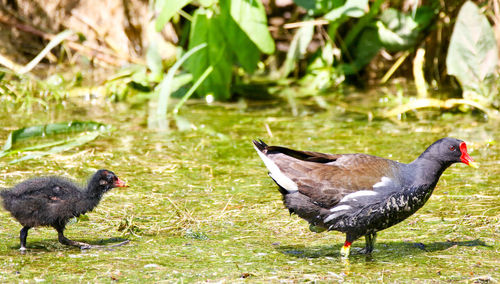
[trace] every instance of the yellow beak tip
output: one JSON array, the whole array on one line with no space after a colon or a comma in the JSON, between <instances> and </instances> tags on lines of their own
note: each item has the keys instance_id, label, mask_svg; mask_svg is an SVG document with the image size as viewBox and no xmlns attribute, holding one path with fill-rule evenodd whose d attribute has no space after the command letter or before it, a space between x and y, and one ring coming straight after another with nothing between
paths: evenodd
<instances>
[{"instance_id":1,"label":"yellow beak tip","mask_svg":"<svg viewBox=\"0 0 500 284\"><path fill-rule=\"evenodd\" d=\"M469 162L469 166L470 166L474 168L479 168L479 164L475 162Z\"/></svg>"}]
</instances>

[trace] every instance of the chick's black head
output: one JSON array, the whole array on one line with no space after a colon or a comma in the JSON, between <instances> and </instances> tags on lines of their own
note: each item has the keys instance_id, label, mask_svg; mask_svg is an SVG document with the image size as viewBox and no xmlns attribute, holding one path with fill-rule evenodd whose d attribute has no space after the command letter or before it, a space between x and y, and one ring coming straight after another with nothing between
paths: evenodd
<instances>
[{"instance_id":1,"label":"chick's black head","mask_svg":"<svg viewBox=\"0 0 500 284\"><path fill-rule=\"evenodd\" d=\"M127 187L126 183L118 178L112 171L102 169L96 172L91 180L91 184L98 187L98 191L102 192L106 192L116 187Z\"/></svg>"}]
</instances>

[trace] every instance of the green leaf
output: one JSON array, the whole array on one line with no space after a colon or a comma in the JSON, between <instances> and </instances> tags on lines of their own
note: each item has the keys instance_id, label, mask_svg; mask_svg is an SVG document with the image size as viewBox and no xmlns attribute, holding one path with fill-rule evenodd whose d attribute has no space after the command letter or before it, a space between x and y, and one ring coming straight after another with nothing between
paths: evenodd
<instances>
[{"instance_id":1,"label":"green leaf","mask_svg":"<svg viewBox=\"0 0 500 284\"><path fill-rule=\"evenodd\" d=\"M230 14L230 0L220 0L221 12L221 20L225 29L224 33L231 50L236 57L240 65L249 73L253 73L257 66L261 53L257 46L252 41L244 31L239 27Z\"/></svg>"},{"instance_id":2,"label":"green leaf","mask_svg":"<svg viewBox=\"0 0 500 284\"><path fill-rule=\"evenodd\" d=\"M193 78L192 74L188 73L181 73L173 77L170 89L172 94L177 91L182 87L184 86L193 80Z\"/></svg>"},{"instance_id":3,"label":"green leaf","mask_svg":"<svg viewBox=\"0 0 500 284\"><path fill-rule=\"evenodd\" d=\"M158 16L155 22L155 27L156 31L160 32L163 28L167 22L169 22L172 17L181 9L193 0L156 0L156 11L160 11Z\"/></svg>"},{"instance_id":4,"label":"green leaf","mask_svg":"<svg viewBox=\"0 0 500 284\"><path fill-rule=\"evenodd\" d=\"M446 60L448 74L456 76L461 85L464 90L464 97L480 101L484 103L490 103L494 102L498 90L494 86L494 79L498 62L498 48L493 30L485 16L481 14L477 6L472 2L468 1L461 8L453 31Z\"/></svg>"},{"instance_id":5,"label":"green leaf","mask_svg":"<svg viewBox=\"0 0 500 284\"><path fill-rule=\"evenodd\" d=\"M416 43L419 31L417 22L410 16L391 8L389 8L382 13L381 20L377 22L378 34L383 46L390 51L397 51L406 50L411 47L413 47Z\"/></svg>"},{"instance_id":6,"label":"green leaf","mask_svg":"<svg viewBox=\"0 0 500 284\"><path fill-rule=\"evenodd\" d=\"M199 86L210 74L213 70L213 66L209 66L205 71L191 87L177 104L172 111L175 114L177 114L179 110L182 106L191 96Z\"/></svg>"},{"instance_id":7,"label":"green leaf","mask_svg":"<svg viewBox=\"0 0 500 284\"><path fill-rule=\"evenodd\" d=\"M347 0L344 5L332 10L323 17L330 22L341 21L348 17L354 18L358 18L363 16L368 6L368 0Z\"/></svg>"},{"instance_id":8,"label":"green leaf","mask_svg":"<svg viewBox=\"0 0 500 284\"><path fill-rule=\"evenodd\" d=\"M225 100L230 98L229 86L231 82L233 55L229 50L227 41L224 36L224 27L221 22L220 15L216 15L211 11L200 8L194 14L189 41L189 49L200 44L206 43L207 47L191 56L187 62L187 67L193 76L193 80L197 81L210 66L214 68L209 76L203 82L198 89L197 93L202 95L213 94L216 99L221 100Z\"/></svg>"},{"instance_id":9,"label":"green leaf","mask_svg":"<svg viewBox=\"0 0 500 284\"><path fill-rule=\"evenodd\" d=\"M439 11L439 8L435 8L430 6L421 6L417 8L414 19L418 26L418 30L421 31L431 25L438 15Z\"/></svg>"},{"instance_id":10,"label":"green leaf","mask_svg":"<svg viewBox=\"0 0 500 284\"><path fill-rule=\"evenodd\" d=\"M151 112L148 119L151 127L157 127L161 129L168 129L167 118L167 114L168 102L172 92L181 86L177 85L182 83L183 79L178 77L177 79L181 79L180 81L175 79L175 75L180 67L187 59L200 50L207 47L207 43L202 43L192 48L187 52L170 68L165 77L161 82L158 87L159 98L157 107L156 112ZM185 79L185 76L181 76Z\"/></svg>"},{"instance_id":11,"label":"green leaf","mask_svg":"<svg viewBox=\"0 0 500 284\"><path fill-rule=\"evenodd\" d=\"M371 26L376 15L378 15L382 5L386 0L374 0L369 8L369 11L354 24L343 39L344 41L342 48L343 53L346 53L348 49L352 48L352 43L357 39L359 34L367 27ZM332 26L334 25L329 25Z\"/></svg>"},{"instance_id":12,"label":"green leaf","mask_svg":"<svg viewBox=\"0 0 500 284\"><path fill-rule=\"evenodd\" d=\"M12 164L31 159L39 158L45 156L58 153L69 150L76 147L83 145L97 138L101 134L98 132L89 132L74 138L69 139L64 141L63 145L55 146L46 151L29 154L21 158L10 161L9 164Z\"/></svg>"},{"instance_id":13,"label":"green leaf","mask_svg":"<svg viewBox=\"0 0 500 284\"><path fill-rule=\"evenodd\" d=\"M66 134L82 132L87 131L98 131L103 129L107 129L109 126L105 124L89 121L84 122L78 121L72 121L70 122L54 123L50 124L27 127L25 127L12 131L9 135L3 149L4 152L12 149L12 148L18 141L30 138L37 138L44 137L61 134Z\"/></svg>"},{"instance_id":14,"label":"green leaf","mask_svg":"<svg viewBox=\"0 0 500 284\"><path fill-rule=\"evenodd\" d=\"M289 48L287 54L285 61L281 69L281 77L284 78L288 76L290 72L294 69L296 61L306 53L308 46L312 39L314 32L314 24L305 22L305 24L298 29L292 40Z\"/></svg>"},{"instance_id":15,"label":"green leaf","mask_svg":"<svg viewBox=\"0 0 500 284\"><path fill-rule=\"evenodd\" d=\"M51 147L50 149L34 153L12 161L9 163L14 163L25 160L39 157L67 150L84 144L89 141L94 140L97 136L110 129L110 125L89 121L84 122L76 121L71 122L55 123L21 128L11 132L0 154L1 157L17 153L40 150ZM75 137L49 142L38 143L34 145L22 148L14 147L22 140L37 140L41 138L54 138L61 134L76 135Z\"/></svg>"},{"instance_id":16,"label":"green leaf","mask_svg":"<svg viewBox=\"0 0 500 284\"><path fill-rule=\"evenodd\" d=\"M366 65L371 61L374 56L378 53L382 46L379 40L375 29L371 28L366 28L362 33L351 55L354 59L352 63L341 65L341 67L345 75L350 75L354 74L358 72Z\"/></svg>"},{"instance_id":17,"label":"green leaf","mask_svg":"<svg viewBox=\"0 0 500 284\"><path fill-rule=\"evenodd\" d=\"M234 20L250 39L263 53L270 54L274 53L275 49L275 44L269 32L267 24L267 18L264 6L263 5L260 0L230 0L230 14Z\"/></svg>"}]
</instances>

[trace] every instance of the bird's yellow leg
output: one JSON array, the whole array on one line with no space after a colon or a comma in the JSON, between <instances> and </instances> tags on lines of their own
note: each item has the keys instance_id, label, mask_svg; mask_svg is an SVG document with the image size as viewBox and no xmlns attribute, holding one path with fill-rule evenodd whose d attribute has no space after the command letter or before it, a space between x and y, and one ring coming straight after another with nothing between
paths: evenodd
<instances>
[{"instance_id":1,"label":"bird's yellow leg","mask_svg":"<svg viewBox=\"0 0 500 284\"><path fill-rule=\"evenodd\" d=\"M349 256L350 252L350 248L352 243L347 241L344 244L344 245L341 249L340 253L342 257L347 258Z\"/></svg>"}]
</instances>

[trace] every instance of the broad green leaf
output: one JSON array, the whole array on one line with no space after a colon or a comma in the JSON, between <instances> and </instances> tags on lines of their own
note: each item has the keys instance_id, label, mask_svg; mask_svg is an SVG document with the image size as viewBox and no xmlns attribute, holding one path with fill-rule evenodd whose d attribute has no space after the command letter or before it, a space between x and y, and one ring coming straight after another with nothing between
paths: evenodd
<instances>
[{"instance_id":1,"label":"broad green leaf","mask_svg":"<svg viewBox=\"0 0 500 284\"><path fill-rule=\"evenodd\" d=\"M221 20L225 29L224 34L233 54L235 55L239 63L248 73L252 73L256 69L261 53L257 46L252 41L244 31L239 27L230 14L230 0L220 0L221 12Z\"/></svg>"},{"instance_id":2,"label":"broad green leaf","mask_svg":"<svg viewBox=\"0 0 500 284\"><path fill-rule=\"evenodd\" d=\"M414 19L418 26L418 30L421 31L425 29L430 25L431 25L438 15L439 11L439 8L435 8L430 6L421 6L417 8Z\"/></svg>"},{"instance_id":3,"label":"broad green leaf","mask_svg":"<svg viewBox=\"0 0 500 284\"><path fill-rule=\"evenodd\" d=\"M378 33L380 40L384 47L390 51L398 51L405 50L415 45L419 32L418 25L412 17L391 8L389 8L382 13L380 21L377 22Z\"/></svg>"},{"instance_id":4,"label":"broad green leaf","mask_svg":"<svg viewBox=\"0 0 500 284\"><path fill-rule=\"evenodd\" d=\"M348 32L344 38L343 37L344 44L342 48L344 53L346 53L346 48L348 49L352 48L352 44L365 29L366 28L371 26L374 21L373 19L378 15L382 5L386 0L374 0L371 4L367 13L356 22Z\"/></svg>"},{"instance_id":5,"label":"broad green leaf","mask_svg":"<svg viewBox=\"0 0 500 284\"><path fill-rule=\"evenodd\" d=\"M31 159L39 158L45 156L58 153L69 150L76 147L83 145L93 140L98 137L102 133L96 132L89 132L74 138L66 140L62 145L52 147L46 151L41 152L37 152L26 155L21 158L10 161L9 164L13 164L19 162Z\"/></svg>"},{"instance_id":6,"label":"broad green leaf","mask_svg":"<svg viewBox=\"0 0 500 284\"><path fill-rule=\"evenodd\" d=\"M193 0L156 0L156 10L160 12L155 22L155 28L157 32L161 31L167 22L169 22L172 17L181 9Z\"/></svg>"},{"instance_id":7,"label":"broad green leaf","mask_svg":"<svg viewBox=\"0 0 500 284\"><path fill-rule=\"evenodd\" d=\"M60 134L65 134L82 132L87 131L98 131L109 128L109 126L105 124L89 121L85 122L77 121L73 121L69 122L55 123L50 124L27 127L22 128L12 131L9 135L5 144L4 143L3 151L11 150L14 145L19 141L24 139L45 137Z\"/></svg>"},{"instance_id":8,"label":"broad green leaf","mask_svg":"<svg viewBox=\"0 0 500 284\"><path fill-rule=\"evenodd\" d=\"M275 44L269 32L267 24L267 18L264 6L263 5L260 0L231 0L230 14L234 20L250 39L263 53L270 54L274 53L275 49Z\"/></svg>"},{"instance_id":9,"label":"broad green leaf","mask_svg":"<svg viewBox=\"0 0 500 284\"><path fill-rule=\"evenodd\" d=\"M290 72L294 69L296 61L305 54L308 46L312 39L314 32L314 24L305 22L305 24L298 29L292 40L289 48L287 54L286 58L281 70L281 77L284 78L288 76Z\"/></svg>"},{"instance_id":10,"label":"broad green leaf","mask_svg":"<svg viewBox=\"0 0 500 284\"><path fill-rule=\"evenodd\" d=\"M368 6L368 0L347 0L344 5L332 10L323 17L330 22L340 21L346 17L357 18L362 17L366 13Z\"/></svg>"},{"instance_id":11,"label":"broad green leaf","mask_svg":"<svg viewBox=\"0 0 500 284\"><path fill-rule=\"evenodd\" d=\"M351 75L356 73L360 71L363 67L369 63L372 59L379 51L382 46L379 40L375 29L369 28L363 31L354 49L351 54L353 58L352 62L348 64L340 65L346 75Z\"/></svg>"},{"instance_id":12,"label":"broad green leaf","mask_svg":"<svg viewBox=\"0 0 500 284\"><path fill-rule=\"evenodd\" d=\"M60 140L58 141L52 142L39 144L32 146L17 149L13 150L13 149L6 151L1 151L0 154L0 158L4 157L5 156L12 155L17 153L29 151L33 151L50 147L56 146L65 143L65 140Z\"/></svg>"},{"instance_id":13,"label":"broad green leaf","mask_svg":"<svg viewBox=\"0 0 500 284\"><path fill-rule=\"evenodd\" d=\"M498 91L494 86L494 79L498 62L498 48L493 30L485 16L481 14L477 6L472 2L468 1L461 8L453 31L449 47L446 61L448 74L456 76L461 85L464 90L464 97L477 100L486 103L490 103L494 102Z\"/></svg>"},{"instance_id":14,"label":"broad green leaf","mask_svg":"<svg viewBox=\"0 0 500 284\"><path fill-rule=\"evenodd\" d=\"M205 79L196 92L203 96L212 93L217 100L225 100L230 98L229 86L231 82L233 55L229 50L227 41L224 36L224 27L221 22L220 15L216 15L211 11L200 8L194 14L189 41L189 49L200 44L206 43L207 47L191 56L187 62L187 67L193 76L193 80L197 81L210 66L214 68L209 76Z\"/></svg>"},{"instance_id":15,"label":"broad green leaf","mask_svg":"<svg viewBox=\"0 0 500 284\"><path fill-rule=\"evenodd\" d=\"M89 121L86 122L75 121L71 122L55 123L51 124L20 128L11 132L0 154L1 157L18 153L33 151L38 151L11 162L12 163L56 153L70 149L84 144L96 138L97 136L110 129L110 125ZM42 138L55 138L61 134L67 134L75 137L66 138L61 140L40 143L23 148L15 147L20 141L29 140L37 141ZM42 150L48 148L50 149L44 150Z\"/></svg>"}]
</instances>

